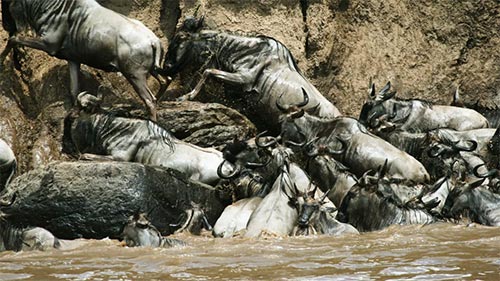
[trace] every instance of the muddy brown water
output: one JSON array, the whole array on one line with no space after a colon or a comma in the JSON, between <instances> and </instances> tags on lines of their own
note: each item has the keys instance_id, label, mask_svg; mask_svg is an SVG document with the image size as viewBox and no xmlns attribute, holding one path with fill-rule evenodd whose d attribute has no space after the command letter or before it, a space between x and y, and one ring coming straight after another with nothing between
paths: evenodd
<instances>
[{"instance_id":1,"label":"muddy brown water","mask_svg":"<svg viewBox=\"0 0 500 281\"><path fill-rule=\"evenodd\" d=\"M121 247L119 241L106 239L97 241L91 240L79 241L71 249L63 250L0 253L0 280L204 280L208 279L223 280L426 280L500 280L500 228L444 224L422 226L393 226L384 230L353 236L330 237L326 236L247 239L243 238L217 239L206 236L181 235L176 237L187 241L190 246L164 249Z\"/></svg>"}]
</instances>

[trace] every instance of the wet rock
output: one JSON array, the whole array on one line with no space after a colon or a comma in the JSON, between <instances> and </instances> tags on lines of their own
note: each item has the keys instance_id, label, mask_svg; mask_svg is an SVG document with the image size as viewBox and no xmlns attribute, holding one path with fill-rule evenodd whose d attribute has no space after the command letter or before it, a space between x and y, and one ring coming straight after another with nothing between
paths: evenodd
<instances>
[{"instance_id":1,"label":"wet rock","mask_svg":"<svg viewBox=\"0 0 500 281\"><path fill-rule=\"evenodd\" d=\"M206 185L188 180L181 174L176 171L134 163L114 162L52 162L44 168L39 168L17 177L9 186L1 198L8 200L16 193L16 199L12 206L2 209L11 223L17 226L38 226L46 228L57 237L65 239L84 238L100 239L105 237L118 238L129 217L138 211L147 213L152 223L165 235L173 233L176 229L169 225L178 223L180 216L186 209L191 208L191 202L198 204L204 211L210 223L214 223L230 200L230 195Z\"/></svg>"},{"instance_id":2,"label":"wet rock","mask_svg":"<svg viewBox=\"0 0 500 281\"><path fill-rule=\"evenodd\" d=\"M224 145L236 138L248 138L256 135L256 127L246 117L235 110L220 104L214 103L186 102L163 102L158 105L158 123L163 127L170 131L176 137L187 142L204 147L219 146ZM137 110L132 113L138 115L144 114L142 110Z\"/></svg>"}]
</instances>

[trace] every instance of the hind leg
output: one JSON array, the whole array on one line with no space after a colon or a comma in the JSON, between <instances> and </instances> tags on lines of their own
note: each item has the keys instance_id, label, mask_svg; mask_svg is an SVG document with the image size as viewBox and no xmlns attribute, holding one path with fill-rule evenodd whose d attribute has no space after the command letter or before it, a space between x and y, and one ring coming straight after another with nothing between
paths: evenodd
<instances>
[{"instance_id":1,"label":"hind leg","mask_svg":"<svg viewBox=\"0 0 500 281\"><path fill-rule=\"evenodd\" d=\"M136 74L134 75L126 76L128 81L130 82L137 93L145 105L149 112L149 116L152 121L157 121L156 102L156 98L148 87L147 84L147 78L146 74Z\"/></svg>"},{"instance_id":2,"label":"hind leg","mask_svg":"<svg viewBox=\"0 0 500 281\"><path fill-rule=\"evenodd\" d=\"M161 101L172 79L169 77L166 79L162 76L159 74L155 72L152 72L151 75L159 82L160 86L160 88L156 96L157 101Z\"/></svg>"}]
</instances>

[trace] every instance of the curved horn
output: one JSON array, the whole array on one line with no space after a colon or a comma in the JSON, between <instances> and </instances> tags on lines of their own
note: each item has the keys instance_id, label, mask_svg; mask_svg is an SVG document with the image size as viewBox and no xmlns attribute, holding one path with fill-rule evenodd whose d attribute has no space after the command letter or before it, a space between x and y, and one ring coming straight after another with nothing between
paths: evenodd
<instances>
[{"instance_id":1,"label":"curved horn","mask_svg":"<svg viewBox=\"0 0 500 281\"><path fill-rule=\"evenodd\" d=\"M245 165L246 169L247 168L253 169L260 168L267 166L270 163L272 159L270 158L269 157L265 163L263 163L247 162Z\"/></svg>"},{"instance_id":2,"label":"curved horn","mask_svg":"<svg viewBox=\"0 0 500 281\"><path fill-rule=\"evenodd\" d=\"M344 153L347 147L347 142L338 136L336 136L336 138L341 144L341 148L338 150L334 150L329 147L327 149L328 153L334 155L339 155Z\"/></svg>"},{"instance_id":3,"label":"curved horn","mask_svg":"<svg viewBox=\"0 0 500 281\"><path fill-rule=\"evenodd\" d=\"M320 199L319 202L321 203L325 202L323 201L325 200L332 189L333 188L331 188L327 190Z\"/></svg>"},{"instance_id":4,"label":"curved horn","mask_svg":"<svg viewBox=\"0 0 500 281\"><path fill-rule=\"evenodd\" d=\"M260 133L256 136L255 141L256 145L260 148L266 148L277 143L277 138L273 137L272 136L272 140L266 143L262 139L267 132L267 130Z\"/></svg>"},{"instance_id":5,"label":"curved horn","mask_svg":"<svg viewBox=\"0 0 500 281\"><path fill-rule=\"evenodd\" d=\"M379 168L378 174L379 172L378 179L379 179L383 178L385 175L388 169L388 159L386 158L382 167L381 165Z\"/></svg>"},{"instance_id":6,"label":"curved horn","mask_svg":"<svg viewBox=\"0 0 500 281\"><path fill-rule=\"evenodd\" d=\"M436 181L432 186L429 191L429 193L434 193L448 178L448 176L445 176L441 178Z\"/></svg>"},{"instance_id":7,"label":"curved horn","mask_svg":"<svg viewBox=\"0 0 500 281\"><path fill-rule=\"evenodd\" d=\"M240 167L238 166L237 165L235 170L231 173L227 175L223 173L222 169L227 160L224 159L222 163L218 166L217 170L217 174L220 178L225 179L231 179L235 177L240 171Z\"/></svg>"},{"instance_id":8,"label":"curved horn","mask_svg":"<svg viewBox=\"0 0 500 281\"><path fill-rule=\"evenodd\" d=\"M479 165L478 165L473 168L473 173L476 177L481 178L486 178L494 176L498 174L499 170L495 169L492 169L487 172L483 174L479 174L479 168L486 165L483 163Z\"/></svg>"},{"instance_id":9,"label":"curved horn","mask_svg":"<svg viewBox=\"0 0 500 281\"><path fill-rule=\"evenodd\" d=\"M290 140L285 141L285 145L286 144L298 147L304 147L308 142L307 143L307 138L303 132L297 131L297 132L303 139L303 141L298 143Z\"/></svg>"},{"instance_id":10,"label":"curved horn","mask_svg":"<svg viewBox=\"0 0 500 281\"><path fill-rule=\"evenodd\" d=\"M460 141L453 142L452 145L453 149L457 149L456 150L469 152L473 151L477 148L478 144L476 141L472 140L465 141L470 143L470 146L465 146L459 145L459 143Z\"/></svg>"},{"instance_id":11,"label":"curved horn","mask_svg":"<svg viewBox=\"0 0 500 281\"><path fill-rule=\"evenodd\" d=\"M376 96L375 83L372 83L372 79L370 76L369 88L368 95L369 99L375 99Z\"/></svg>"},{"instance_id":12,"label":"curved horn","mask_svg":"<svg viewBox=\"0 0 500 281\"><path fill-rule=\"evenodd\" d=\"M287 112L289 108L290 107L286 107L280 104L280 101L282 97L284 94L283 92L278 98L275 103L277 108L283 113L287 113Z\"/></svg>"},{"instance_id":13,"label":"curved horn","mask_svg":"<svg viewBox=\"0 0 500 281\"><path fill-rule=\"evenodd\" d=\"M300 108L301 107L303 107L307 105L309 101L309 97L305 89L304 88L300 88L302 89L303 97L303 101L297 104L296 106Z\"/></svg>"},{"instance_id":14,"label":"curved horn","mask_svg":"<svg viewBox=\"0 0 500 281\"><path fill-rule=\"evenodd\" d=\"M445 146L439 145L434 145L427 151L427 155L432 158L434 158L440 156L446 151L448 150Z\"/></svg>"}]
</instances>

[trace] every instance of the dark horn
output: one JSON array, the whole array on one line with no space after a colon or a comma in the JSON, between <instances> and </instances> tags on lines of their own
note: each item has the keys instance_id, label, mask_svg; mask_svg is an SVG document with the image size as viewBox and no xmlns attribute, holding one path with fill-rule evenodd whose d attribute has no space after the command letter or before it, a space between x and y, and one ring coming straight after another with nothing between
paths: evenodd
<instances>
[{"instance_id":1,"label":"dark horn","mask_svg":"<svg viewBox=\"0 0 500 281\"><path fill-rule=\"evenodd\" d=\"M296 142L289 140L288 140L285 142L286 144L298 147L304 147L307 143L308 145L307 138L304 133L303 133L299 131L298 130L298 134L302 137L303 141L301 142Z\"/></svg>"},{"instance_id":2,"label":"dark horn","mask_svg":"<svg viewBox=\"0 0 500 281\"><path fill-rule=\"evenodd\" d=\"M336 138L341 144L341 148L338 150L334 150L329 147L328 148L328 153L334 155L339 155L344 153L347 147L347 142L338 136L336 136Z\"/></svg>"},{"instance_id":3,"label":"dark horn","mask_svg":"<svg viewBox=\"0 0 500 281\"><path fill-rule=\"evenodd\" d=\"M245 165L246 169L247 168L253 169L260 168L267 166L270 163L272 159L270 158L269 157L265 163L263 163L247 162Z\"/></svg>"},{"instance_id":4,"label":"dark horn","mask_svg":"<svg viewBox=\"0 0 500 281\"><path fill-rule=\"evenodd\" d=\"M303 100L302 102L297 104L297 107L303 107L307 105L309 101L309 97L305 89L304 88L300 88L302 89L303 96Z\"/></svg>"},{"instance_id":5,"label":"dark horn","mask_svg":"<svg viewBox=\"0 0 500 281\"><path fill-rule=\"evenodd\" d=\"M277 108L283 113L287 113L288 109L288 107L286 107L280 104L280 101L283 95L284 94L281 94L278 99L277 99L275 103Z\"/></svg>"},{"instance_id":6,"label":"dark horn","mask_svg":"<svg viewBox=\"0 0 500 281\"><path fill-rule=\"evenodd\" d=\"M445 152L446 148L444 146L434 145L427 151L428 156L432 158L434 158L440 156Z\"/></svg>"},{"instance_id":7,"label":"dark horn","mask_svg":"<svg viewBox=\"0 0 500 281\"><path fill-rule=\"evenodd\" d=\"M225 175L222 171L222 169L227 160L223 160L223 162L218 166L217 171L218 176L223 179L231 179L235 177L240 171L240 167L238 166L236 166L236 169L231 173L227 175Z\"/></svg>"},{"instance_id":8,"label":"dark horn","mask_svg":"<svg viewBox=\"0 0 500 281\"><path fill-rule=\"evenodd\" d=\"M487 172L483 174L479 174L479 168L486 165L483 163L479 165L478 165L473 168L473 172L474 176L478 177L479 178L486 178L494 176L498 173L498 170L496 169L492 169Z\"/></svg>"},{"instance_id":9,"label":"dark horn","mask_svg":"<svg viewBox=\"0 0 500 281\"><path fill-rule=\"evenodd\" d=\"M468 140L466 141L470 143L470 146L465 146L459 145L459 141L452 143L452 147L457 150L462 151L470 152L475 150L477 148L478 144L476 141L472 140Z\"/></svg>"},{"instance_id":10,"label":"dark horn","mask_svg":"<svg viewBox=\"0 0 500 281\"><path fill-rule=\"evenodd\" d=\"M255 141L256 145L260 148L266 148L277 143L277 138L273 137L272 136L272 140L268 142L267 143L262 140L263 136L267 133L267 131L263 131L256 136Z\"/></svg>"},{"instance_id":11,"label":"dark horn","mask_svg":"<svg viewBox=\"0 0 500 281\"><path fill-rule=\"evenodd\" d=\"M333 188L331 188L327 190L320 199L319 202L321 203L325 202L323 201L325 200L332 189Z\"/></svg>"}]
</instances>

